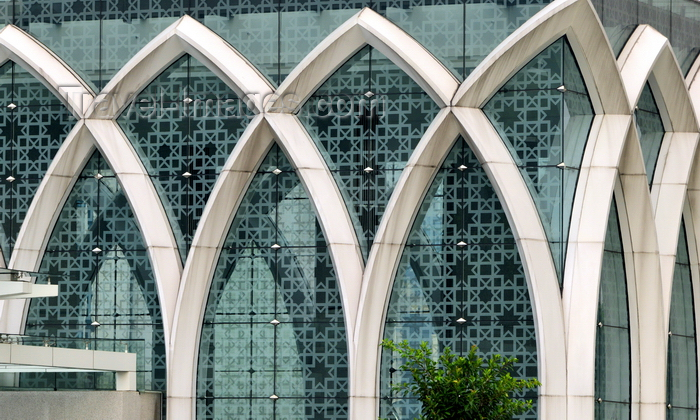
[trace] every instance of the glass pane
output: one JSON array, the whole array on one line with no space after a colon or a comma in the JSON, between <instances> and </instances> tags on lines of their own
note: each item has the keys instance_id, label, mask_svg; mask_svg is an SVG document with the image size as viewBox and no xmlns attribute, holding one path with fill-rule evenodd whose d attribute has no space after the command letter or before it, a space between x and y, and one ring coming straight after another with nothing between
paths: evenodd
<instances>
[{"instance_id":1,"label":"glass pane","mask_svg":"<svg viewBox=\"0 0 700 420\"><path fill-rule=\"evenodd\" d=\"M242 54L265 76L273 83L279 83L278 66L279 7L277 1L271 0L258 0L254 1L234 0L219 2L204 0L190 0L192 10L190 14L227 41Z\"/></svg>"},{"instance_id":2,"label":"glass pane","mask_svg":"<svg viewBox=\"0 0 700 420\"><path fill-rule=\"evenodd\" d=\"M151 177L162 201L174 232L183 262L186 257L198 222L216 179L251 118L245 104L227 85L205 66L186 54L174 63L138 94L117 120L134 147Z\"/></svg>"},{"instance_id":3,"label":"glass pane","mask_svg":"<svg viewBox=\"0 0 700 420\"><path fill-rule=\"evenodd\" d=\"M698 415L698 383L697 352L693 290L686 235L685 223L682 221L679 236L671 299L667 368L667 402L669 406L667 413L667 419L682 419L691 418L696 420Z\"/></svg>"},{"instance_id":4,"label":"glass pane","mask_svg":"<svg viewBox=\"0 0 700 420\"><path fill-rule=\"evenodd\" d=\"M100 2L95 0L58 2L49 0L28 0L14 3L17 25L39 40L63 60L74 70L95 90L99 87L100 71Z\"/></svg>"},{"instance_id":5,"label":"glass pane","mask_svg":"<svg viewBox=\"0 0 700 420\"><path fill-rule=\"evenodd\" d=\"M379 52L368 45L347 62L330 78L324 83L304 105L299 116L319 148L333 174L348 207L365 257L368 253L387 203L395 185L412 152L439 110L431 98L404 72Z\"/></svg>"},{"instance_id":6,"label":"glass pane","mask_svg":"<svg viewBox=\"0 0 700 420\"><path fill-rule=\"evenodd\" d=\"M649 184L651 186L659 152L665 132L661 116L649 83L647 82L643 90L635 112L635 119L640 141L644 161Z\"/></svg>"},{"instance_id":7,"label":"glass pane","mask_svg":"<svg viewBox=\"0 0 700 420\"><path fill-rule=\"evenodd\" d=\"M8 262L20 228L30 204L54 157L76 121L72 115L55 95L37 79L17 64L10 61L0 67L0 93L4 99L4 103L0 104L0 165L0 189L3 205L0 209L0 223L2 227L2 252Z\"/></svg>"}]
</instances>

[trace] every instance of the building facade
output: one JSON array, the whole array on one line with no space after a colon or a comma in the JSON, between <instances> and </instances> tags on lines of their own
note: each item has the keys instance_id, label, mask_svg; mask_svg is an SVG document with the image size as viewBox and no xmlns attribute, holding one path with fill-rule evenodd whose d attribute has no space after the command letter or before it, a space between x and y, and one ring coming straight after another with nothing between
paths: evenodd
<instances>
[{"instance_id":1,"label":"building facade","mask_svg":"<svg viewBox=\"0 0 700 420\"><path fill-rule=\"evenodd\" d=\"M397 357L380 350L381 339L404 340L462 353L477 345L479 352L519 358L513 375L542 381L525 419L698 419L698 361L695 301L699 294L700 176L697 146L700 139L700 3L694 0L536 0L312 1L104 0L63 2L7 0L0 10L0 119L0 198L0 246L4 267L48 274L59 287L59 297L3 301L2 332L55 339L110 340L139 355L139 389L163 392L164 419L413 419L420 409L416 401L393 393L390 386L407 378ZM23 373L3 385L31 390L113 389L113 374Z\"/></svg>"}]
</instances>

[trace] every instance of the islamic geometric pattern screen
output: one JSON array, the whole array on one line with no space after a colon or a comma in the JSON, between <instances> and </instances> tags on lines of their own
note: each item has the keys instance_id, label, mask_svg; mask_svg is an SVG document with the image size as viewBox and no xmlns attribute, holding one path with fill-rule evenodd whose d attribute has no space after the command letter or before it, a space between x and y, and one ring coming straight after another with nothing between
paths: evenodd
<instances>
[{"instance_id":1,"label":"islamic geometric pattern screen","mask_svg":"<svg viewBox=\"0 0 700 420\"><path fill-rule=\"evenodd\" d=\"M570 46L565 38L561 38L545 49L510 79L489 101L483 109L503 139L531 192L544 226L561 283L563 276L566 246L575 190L584 150L594 114L585 84Z\"/></svg>"},{"instance_id":2,"label":"islamic geometric pattern screen","mask_svg":"<svg viewBox=\"0 0 700 420\"><path fill-rule=\"evenodd\" d=\"M168 68L134 98L119 118L118 122L138 153L160 196L174 232L181 256L184 261L208 197L216 179L252 115L248 115L246 105L226 84L207 68L189 55L184 55Z\"/></svg>"},{"instance_id":3,"label":"islamic geometric pattern screen","mask_svg":"<svg viewBox=\"0 0 700 420\"><path fill-rule=\"evenodd\" d=\"M394 282L386 319L384 338L397 342L406 340L414 346L425 341L437 352L448 346L460 356L476 345L480 355L498 354L518 358L513 375L520 378L536 378L538 364L534 323L528 288L518 250L506 216L483 168L465 141L460 137L441 166L423 202L408 239ZM398 370L402 363L398 357L385 350L382 356L381 379L381 416L385 418L412 419L419 415L419 405L415 400L403 399L391 392L391 386L409 380L409 373ZM537 405L519 419L537 419ZM536 400L536 392L526 396Z\"/></svg>"},{"instance_id":4,"label":"islamic geometric pattern screen","mask_svg":"<svg viewBox=\"0 0 700 420\"><path fill-rule=\"evenodd\" d=\"M50 280L59 286L59 297L32 298L28 313L25 333L29 335L62 339L73 339L77 346L99 350L136 352L139 361L137 386L141 389L165 391L165 341L157 289L150 260L132 211L119 182L113 172L99 153L95 152L81 173L59 216L42 261L39 272L51 274ZM114 374L98 373L62 374L47 373L43 374L22 374L21 386L30 388L89 389L114 389Z\"/></svg>"},{"instance_id":5,"label":"islamic geometric pattern screen","mask_svg":"<svg viewBox=\"0 0 700 420\"><path fill-rule=\"evenodd\" d=\"M313 207L297 175L280 149L275 146L269 153L255 175L233 221L221 252L209 293L200 342L197 389L197 419L319 419L338 420L347 418L348 367L346 334L340 292L325 238L316 219Z\"/></svg>"},{"instance_id":6,"label":"islamic geometric pattern screen","mask_svg":"<svg viewBox=\"0 0 700 420\"><path fill-rule=\"evenodd\" d=\"M18 233L27 211L40 183L63 141L76 122L74 118L59 99L37 79L13 61L9 61L0 68L0 93L4 101L0 105L0 165L0 194L2 201L0 208L0 243L7 263L14 248Z\"/></svg>"}]
</instances>

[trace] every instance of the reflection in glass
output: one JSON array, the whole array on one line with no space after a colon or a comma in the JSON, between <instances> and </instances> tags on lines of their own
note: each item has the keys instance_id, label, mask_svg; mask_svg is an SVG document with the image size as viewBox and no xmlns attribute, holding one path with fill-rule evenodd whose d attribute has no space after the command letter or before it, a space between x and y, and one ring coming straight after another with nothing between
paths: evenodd
<instances>
[{"instance_id":1,"label":"reflection in glass","mask_svg":"<svg viewBox=\"0 0 700 420\"><path fill-rule=\"evenodd\" d=\"M138 351L139 363L143 362L137 385L139 389L165 391L165 351L163 327L156 284L149 258L131 209L119 182L97 151L83 170L59 216L42 261L40 271L52 274L52 281L59 286L59 297L32 299L27 316L26 334L47 337L89 339L98 338L129 341L138 338L146 343ZM97 373L59 374L43 373L39 374L22 374L19 386L28 388L91 389L114 389L113 375ZM91 325L96 320L100 326Z\"/></svg>"},{"instance_id":2,"label":"reflection in glass","mask_svg":"<svg viewBox=\"0 0 700 420\"><path fill-rule=\"evenodd\" d=\"M163 203L174 233L183 262L189 250L195 230L215 181L251 117L245 104L227 85L205 66L190 56L186 54L170 66L132 100L117 121L139 155Z\"/></svg>"},{"instance_id":3,"label":"reflection in glass","mask_svg":"<svg viewBox=\"0 0 700 420\"><path fill-rule=\"evenodd\" d=\"M355 227L363 253L366 259L387 203L395 185L411 154L439 110L435 103L409 75L374 48L366 46L347 62L330 78L323 84L303 106L299 116L324 157L344 198Z\"/></svg>"},{"instance_id":4,"label":"reflection in glass","mask_svg":"<svg viewBox=\"0 0 700 420\"><path fill-rule=\"evenodd\" d=\"M647 176L650 187L652 183L658 156L665 132L661 116L649 83L647 82L643 90L639 100L634 114Z\"/></svg>"}]
</instances>

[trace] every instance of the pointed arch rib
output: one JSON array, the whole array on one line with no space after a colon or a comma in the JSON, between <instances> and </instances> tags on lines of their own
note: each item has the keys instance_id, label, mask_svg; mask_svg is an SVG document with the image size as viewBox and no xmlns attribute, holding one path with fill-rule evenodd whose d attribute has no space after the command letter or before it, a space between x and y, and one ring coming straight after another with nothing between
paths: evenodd
<instances>
[{"instance_id":1,"label":"pointed arch rib","mask_svg":"<svg viewBox=\"0 0 700 420\"><path fill-rule=\"evenodd\" d=\"M698 132L698 125L681 70L677 63L673 50L667 38L649 25L640 25L631 36L620 55L618 61L627 97L631 106L629 111L633 111L642 93L645 83L649 81L658 100L662 100L664 106L660 108L667 131L682 132Z\"/></svg>"},{"instance_id":2,"label":"pointed arch rib","mask_svg":"<svg viewBox=\"0 0 700 420\"><path fill-rule=\"evenodd\" d=\"M29 271L38 271L44 251L54 226L78 176L91 155L95 148L90 132L85 126L83 121L79 121L73 128L61 146L40 184L27 212L19 232L13 253L9 263L9 267ZM6 332L21 333L24 325L25 313L28 308L29 300L13 300L5 302L2 318Z\"/></svg>"},{"instance_id":3,"label":"pointed arch rib","mask_svg":"<svg viewBox=\"0 0 700 420\"><path fill-rule=\"evenodd\" d=\"M200 332L209 289L221 248L240 203L259 165L276 139L297 172L308 193L327 241L341 290L347 330L352 331L355 325L363 263L359 247L349 215L341 196L320 154L297 118L290 115L258 115L253 119L234 149L216 183L197 229L184 271L179 297L173 337L173 353L169 387L169 399L183 418L190 418L194 410L196 391L196 374ZM352 342L349 340L350 360L353 360Z\"/></svg>"},{"instance_id":4,"label":"pointed arch rib","mask_svg":"<svg viewBox=\"0 0 700 420\"><path fill-rule=\"evenodd\" d=\"M140 51L118 72L97 97L92 105L86 113L88 118L103 119L116 119L135 96L163 71L185 53L189 54L205 65L220 78L241 98L245 99L248 106L256 113L262 112L264 101L272 94L273 88L265 78L243 55L210 29L189 16L184 16L164 30Z\"/></svg>"},{"instance_id":5,"label":"pointed arch rib","mask_svg":"<svg viewBox=\"0 0 700 420\"><path fill-rule=\"evenodd\" d=\"M614 56L607 38L594 10L588 0L559 0L547 6L513 33L492 52L472 73L459 88L453 101L454 106L481 108L500 87L505 83L523 66L554 41L565 35L573 50L587 84L596 113L624 114L629 112L629 108Z\"/></svg>"},{"instance_id":6,"label":"pointed arch rib","mask_svg":"<svg viewBox=\"0 0 700 420\"><path fill-rule=\"evenodd\" d=\"M528 284L535 323L538 357L538 378L542 383L539 392L538 406L543 420L556 420L562 415L553 407L562 407L565 403L567 385L566 364L566 341L564 316L558 278L546 234L540 220L539 213L524 180L509 151L488 118L481 109L454 107L453 111L470 146L484 167L500 200L514 234Z\"/></svg>"},{"instance_id":7,"label":"pointed arch rib","mask_svg":"<svg viewBox=\"0 0 700 420\"><path fill-rule=\"evenodd\" d=\"M234 148L219 176L208 200L197 228L183 272L181 285L177 300L177 305L172 338L172 351L171 364L168 374L168 399L169 407L178 413L178 418L187 419L194 417L195 407L197 368L201 326L207 302L207 297L222 245L238 208L259 165L274 142L272 132L262 114L253 118Z\"/></svg>"},{"instance_id":8,"label":"pointed arch rib","mask_svg":"<svg viewBox=\"0 0 700 420\"><path fill-rule=\"evenodd\" d=\"M454 108L441 111L426 132L402 174L392 195L377 233L364 276L359 318L355 335L358 359L364 364L354 373L356 380L351 390L354 412L361 418L375 417L378 398L379 346L382 337L387 307L394 278L405 242L424 197L442 162L458 136L462 134L484 167L503 205L515 234L529 284L537 326L540 378L543 383L540 406L543 413L548 413L547 406L561 404L566 387L565 362L565 341L563 317L557 277L545 234L529 192L510 155L495 130L481 110L477 109Z\"/></svg>"},{"instance_id":9,"label":"pointed arch rib","mask_svg":"<svg viewBox=\"0 0 700 420\"><path fill-rule=\"evenodd\" d=\"M89 86L62 60L36 39L14 25L7 25L0 32L0 63L11 60L19 64L50 89L67 107L76 118L82 118L86 109L92 102L94 94Z\"/></svg>"},{"instance_id":10,"label":"pointed arch rib","mask_svg":"<svg viewBox=\"0 0 700 420\"><path fill-rule=\"evenodd\" d=\"M621 229L623 236L628 236L629 241L624 250L628 257L626 266L629 292L630 336L633 357L638 357L638 363L632 362L632 377L638 379L633 386L633 401L639 401L640 418L661 418L665 413L666 389L658 384L665 384L666 372L667 316L666 298L663 293L657 235L654 215L650 198L644 161L636 130L630 129L619 166L620 188L616 195ZM676 240L679 225L675 225Z\"/></svg>"},{"instance_id":11,"label":"pointed arch rib","mask_svg":"<svg viewBox=\"0 0 700 420\"><path fill-rule=\"evenodd\" d=\"M379 345L382 339L387 307L389 302L392 286L403 248L422 201L441 163L449 152L459 134L459 125L449 109L443 109L435 118L423 136L398 180L376 233L373 246L369 255L363 279L357 327L354 332L357 358L362 361L362 365L356 364L356 369L352 373L354 379L350 393L354 418L376 418L379 398L379 374L381 366L381 350Z\"/></svg>"},{"instance_id":12,"label":"pointed arch rib","mask_svg":"<svg viewBox=\"0 0 700 420\"><path fill-rule=\"evenodd\" d=\"M109 165L113 170L123 189L126 197L132 209L150 258L157 286L166 337L170 336L172 328L182 266L176 241L162 203L150 177L130 143L115 121L99 120L92 119L85 122L93 137L98 148Z\"/></svg>"},{"instance_id":13,"label":"pointed arch rib","mask_svg":"<svg viewBox=\"0 0 700 420\"><path fill-rule=\"evenodd\" d=\"M593 418L594 408L596 332L598 296L608 215L615 185L618 177L618 168L624 144L632 123L630 115L600 115L595 117L590 132L580 171L572 213L563 289L563 302L567 339L567 364L568 368L567 389L568 397L567 408L568 418Z\"/></svg>"},{"instance_id":14,"label":"pointed arch rib","mask_svg":"<svg viewBox=\"0 0 700 420\"><path fill-rule=\"evenodd\" d=\"M280 86L266 107L269 112L282 113L296 113L314 92L344 63L367 44L379 50L416 81L441 108L448 105L458 86L457 80L449 70L419 43L404 31L382 16L368 8L364 8L329 35L301 61Z\"/></svg>"},{"instance_id":15,"label":"pointed arch rib","mask_svg":"<svg viewBox=\"0 0 700 420\"><path fill-rule=\"evenodd\" d=\"M666 319L670 308L670 299L678 237L685 196L699 137L698 124L682 72L678 65L668 39L648 25L640 25L629 39L618 60L632 113L648 80L655 95L666 131L657 160L652 187L651 196L654 211L659 251L662 262L661 280L663 285L663 291Z\"/></svg>"},{"instance_id":16,"label":"pointed arch rib","mask_svg":"<svg viewBox=\"0 0 700 420\"><path fill-rule=\"evenodd\" d=\"M281 147L295 168L313 206L326 239L339 282L347 331L351 332L355 330L364 264L359 244L352 221L342 196L325 161L299 119L293 114L266 114L266 119ZM353 347L350 343L350 360L353 360Z\"/></svg>"}]
</instances>

